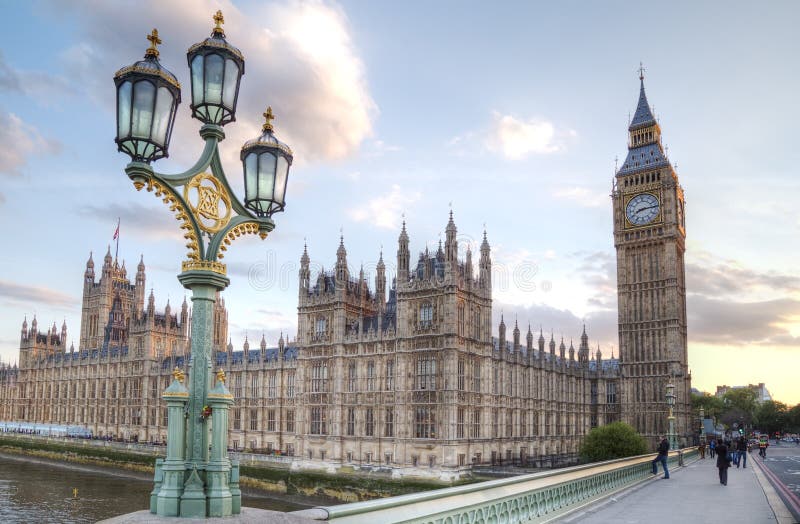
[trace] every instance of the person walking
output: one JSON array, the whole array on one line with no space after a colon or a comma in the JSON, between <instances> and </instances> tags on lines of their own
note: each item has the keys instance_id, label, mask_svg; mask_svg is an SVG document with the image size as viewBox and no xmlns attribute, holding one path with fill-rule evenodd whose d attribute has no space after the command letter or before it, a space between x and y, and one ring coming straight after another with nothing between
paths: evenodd
<instances>
[{"instance_id":1,"label":"person walking","mask_svg":"<svg viewBox=\"0 0 800 524\"><path fill-rule=\"evenodd\" d=\"M732 465L729 461L727 456L728 450L724 443L720 443L716 448L717 459L716 464L719 471L719 480L722 485L727 486L728 468Z\"/></svg>"},{"instance_id":2,"label":"person walking","mask_svg":"<svg viewBox=\"0 0 800 524\"><path fill-rule=\"evenodd\" d=\"M670 479L667 464L668 453L670 446L669 442L665 434L658 446L658 454L655 459L651 462L653 475L657 475L658 469L657 465L660 461L664 474L663 479Z\"/></svg>"},{"instance_id":3,"label":"person walking","mask_svg":"<svg viewBox=\"0 0 800 524\"><path fill-rule=\"evenodd\" d=\"M700 453L700 458L704 460L705 456L706 445L704 441L701 441L698 447L699 455Z\"/></svg>"},{"instance_id":4,"label":"person walking","mask_svg":"<svg viewBox=\"0 0 800 524\"><path fill-rule=\"evenodd\" d=\"M712 439L710 442L709 446L710 454L710 458L715 458L716 440Z\"/></svg>"},{"instance_id":5,"label":"person walking","mask_svg":"<svg viewBox=\"0 0 800 524\"><path fill-rule=\"evenodd\" d=\"M746 468L747 456L747 441L743 435L739 440L737 445L737 449L739 454L739 460L737 463L737 468L739 468L740 463L743 468Z\"/></svg>"},{"instance_id":6,"label":"person walking","mask_svg":"<svg viewBox=\"0 0 800 524\"><path fill-rule=\"evenodd\" d=\"M766 458L766 453L767 441L764 439L759 439L759 454L762 458Z\"/></svg>"}]
</instances>

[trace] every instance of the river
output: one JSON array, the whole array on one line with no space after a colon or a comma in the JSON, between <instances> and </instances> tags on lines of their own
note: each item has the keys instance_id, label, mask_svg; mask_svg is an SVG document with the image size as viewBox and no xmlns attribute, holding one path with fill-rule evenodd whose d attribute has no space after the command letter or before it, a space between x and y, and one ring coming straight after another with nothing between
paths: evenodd
<instances>
[{"instance_id":1,"label":"river","mask_svg":"<svg viewBox=\"0 0 800 524\"><path fill-rule=\"evenodd\" d=\"M114 516L148 508L152 481L132 474L99 468L57 463L26 457L18 457L0 454L0 523L91 523ZM283 511L289 511L310 507L296 500L290 502L275 498L243 494L242 506ZM73 496L73 488L78 488L77 497Z\"/></svg>"}]
</instances>

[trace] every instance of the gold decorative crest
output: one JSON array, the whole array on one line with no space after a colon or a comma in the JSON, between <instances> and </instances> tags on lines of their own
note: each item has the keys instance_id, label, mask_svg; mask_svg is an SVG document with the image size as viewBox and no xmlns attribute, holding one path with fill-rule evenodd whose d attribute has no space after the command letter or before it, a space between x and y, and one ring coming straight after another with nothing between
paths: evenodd
<instances>
[{"instance_id":1,"label":"gold decorative crest","mask_svg":"<svg viewBox=\"0 0 800 524\"><path fill-rule=\"evenodd\" d=\"M219 180L209 173L201 173L192 178L184 187L184 198L196 218L200 228L209 233L215 233L225 227L230 219L232 206L229 195Z\"/></svg>"},{"instance_id":2,"label":"gold decorative crest","mask_svg":"<svg viewBox=\"0 0 800 524\"><path fill-rule=\"evenodd\" d=\"M185 375L183 371L178 367L176 366L173 371L172 374L173 378L178 381L178 382L183 383L185 379Z\"/></svg>"}]
</instances>

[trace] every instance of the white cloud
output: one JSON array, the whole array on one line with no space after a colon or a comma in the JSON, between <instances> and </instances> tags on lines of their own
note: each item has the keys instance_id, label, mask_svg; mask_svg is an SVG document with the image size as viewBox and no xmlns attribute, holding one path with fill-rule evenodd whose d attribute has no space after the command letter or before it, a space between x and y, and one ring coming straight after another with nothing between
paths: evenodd
<instances>
[{"instance_id":1,"label":"white cloud","mask_svg":"<svg viewBox=\"0 0 800 524\"><path fill-rule=\"evenodd\" d=\"M357 222L369 221L379 228L394 230L399 229L399 220L402 212L406 210L411 205L420 200L422 194L418 192L407 194L402 191L399 185L394 184L392 188L391 192L385 195L374 198L361 207L352 209L348 211L350 218Z\"/></svg>"},{"instance_id":2,"label":"white cloud","mask_svg":"<svg viewBox=\"0 0 800 524\"><path fill-rule=\"evenodd\" d=\"M27 158L33 154L54 154L60 152L60 144L55 140L44 138L34 126L27 124L15 114L6 112L0 107L0 174L18 176L22 174L21 169L27 162Z\"/></svg>"},{"instance_id":3,"label":"white cloud","mask_svg":"<svg viewBox=\"0 0 800 524\"><path fill-rule=\"evenodd\" d=\"M340 159L352 154L373 131L372 124L378 110L368 88L365 67L351 36L347 16L335 5L314 0L254 6L243 14L229 1L199 0L148 0L110 3L96 0L87 2L53 2L54 11L81 8L86 39L62 54L62 58L75 73L74 77L112 112L114 103L113 88L109 86L107 74L140 59L147 45L144 37L155 25L163 41L160 58L163 65L177 76L183 87L182 100L170 150L180 162L190 161L200 148L196 133L199 124L189 118L190 87L184 51L191 45L207 37L212 27L212 15L218 8L224 12L227 41L242 50L246 63L237 110L237 122L226 127L227 138L221 145L225 160L237 163L241 143L259 133L264 109L271 104L276 115L276 134L294 149L296 162ZM126 12L124 25L119 22L120 12Z\"/></svg>"},{"instance_id":4,"label":"white cloud","mask_svg":"<svg viewBox=\"0 0 800 524\"><path fill-rule=\"evenodd\" d=\"M583 207L599 207L608 205L609 201L608 195L600 193L596 193L585 187L579 186L572 186L559 189L554 192L555 197L573 202Z\"/></svg>"},{"instance_id":5,"label":"white cloud","mask_svg":"<svg viewBox=\"0 0 800 524\"><path fill-rule=\"evenodd\" d=\"M503 115L494 111L492 125L486 138L485 145L490 151L499 154L510 160L518 160L523 159L532 154L548 154L563 151L567 147L558 137L554 124L546 120L537 119L521 120L511 115Z\"/></svg>"}]
</instances>

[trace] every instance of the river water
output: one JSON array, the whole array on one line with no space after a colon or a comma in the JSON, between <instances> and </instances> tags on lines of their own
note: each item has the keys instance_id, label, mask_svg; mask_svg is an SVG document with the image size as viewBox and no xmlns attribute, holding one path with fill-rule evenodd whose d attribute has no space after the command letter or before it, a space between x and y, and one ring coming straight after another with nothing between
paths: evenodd
<instances>
[{"instance_id":1,"label":"river water","mask_svg":"<svg viewBox=\"0 0 800 524\"><path fill-rule=\"evenodd\" d=\"M65 465L24 457L0 455L0 523L91 523L117 515L149 508L149 494L152 489L152 480L137 477L100 468ZM289 502L277 498L243 495L242 506L283 511L291 511L309 506L296 501ZM73 498L73 487L78 489L78 496Z\"/></svg>"}]
</instances>

